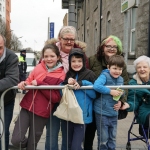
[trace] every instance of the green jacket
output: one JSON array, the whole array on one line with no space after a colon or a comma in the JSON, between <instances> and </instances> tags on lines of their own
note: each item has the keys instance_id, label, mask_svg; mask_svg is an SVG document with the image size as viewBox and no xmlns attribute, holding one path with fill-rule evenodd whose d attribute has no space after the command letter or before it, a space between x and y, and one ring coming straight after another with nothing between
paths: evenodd
<instances>
[{"instance_id":1,"label":"green jacket","mask_svg":"<svg viewBox=\"0 0 150 150\"><path fill-rule=\"evenodd\" d=\"M150 94L150 91L148 89L144 89L144 88L142 89L129 89L128 97L127 98L127 102L130 106L131 107L126 110L129 111L133 111L138 110L138 117L137 119L138 123L143 124L144 124L147 116L150 112L150 100L146 102L143 101L142 98L145 94ZM143 84L141 80L140 79L137 74L132 77L134 78L130 80L129 85L141 85ZM148 82L148 85L150 85L150 82Z\"/></svg>"},{"instance_id":2,"label":"green jacket","mask_svg":"<svg viewBox=\"0 0 150 150\"><path fill-rule=\"evenodd\" d=\"M92 56L89 58L89 65L91 70L95 73L97 78L98 78L102 71L102 70L107 69L107 65L104 59L100 62L100 61L97 60L96 55ZM129 81L129 77L127 72L126 65L123 69L122 75L121 76L123 77L124 81L124 85L127 85ZM123 99L119 99L123 102L125 102L127 98L128 90L125 90L125 97L124 95Z\"/></svg>"}]
</instances>

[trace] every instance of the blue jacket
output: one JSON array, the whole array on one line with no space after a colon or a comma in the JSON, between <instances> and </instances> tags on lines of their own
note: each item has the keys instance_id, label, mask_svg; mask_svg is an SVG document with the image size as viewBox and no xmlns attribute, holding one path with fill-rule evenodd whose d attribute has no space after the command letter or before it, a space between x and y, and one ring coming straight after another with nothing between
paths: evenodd
<instances>
[{"instance_id":1,"label":"blue jacket","mask_svg":"<svg viewBox=\"0 0 150 150\"><path fill-rule=\"evenodd\" d=\"M92 116L93 110L93 101L96 97L96 93L95 90L85 90L79 89L77 90L73 90L73 91L75 95L79 105L82 110L83 114L83 119L85 124L91 123L93 120L93 114ZM81 82L82 86L91 86L94 84L86 80L82 80ZM60 90L60 94L62 95L62 90Z\"/></svg>"},{"instance_id":2,"label":"blue jacket","mask_svg":"<svg viewBox=\"0 0 150 150\"><path fill-rule=\"evenodd\" d=\"M107 116L116 116L118 115L118 111L116 111L113 109L114 105L118 102L112 99L114 98L110 95L110 91L111 89L105 86L108 85L112 86L116 85L120 85L119 86L123 85L123 78L121 76L117 78L113 78L110 74L110 73L108 69L104 69L106 70L103 70L101 74L97 79L94 84L94 88L97 92L101 93L100 97L95 100L94 103L94 111L99 114L101 114Z\"/></svg>"},{"instance_id":3,"label":"blue jacket","mask_svg":"<svg viewBox=\"0 0 150 150\"><path fill-rule=\"evenodd\" d=\"M73 90L79 105L81 108L83 112L83 119L85 124L91 123L92 121L93 104L93 101L96 97L96 92L93 90L82 90L78 89L80 90ZM82 86L94 85L92 83L86 80L82 80Z\"/></svg>"},{"instance_id":4,"label":"blue jacket","mask_svg":"<svg viewBox=\"0 0 150 150\"><path fill-rule=\"evenodd\" d=\"M66 77L63 83L64 84L68 84L68 79L71 78L75 79L78 83L80 86L84 86L93 85L94 81L95 81L96 77L93 71L90 70L86 68L85 61L85 56L82 50L78 48L74 48L70 51L69 56L69 70L66 75ZM93 99L97 98L96 97L96 93L93 89L91 90L85 90L80 89L76 90L73 90L74 92L79 105L81 108L83 112L83 119L85 124L91 123L92 121L93 103ZM74 71L71 66L71 59L74 55L78 55L81 56L82 60L83 60L83 64L82 68L78 71Z\"/></svg>"}]
</instances>

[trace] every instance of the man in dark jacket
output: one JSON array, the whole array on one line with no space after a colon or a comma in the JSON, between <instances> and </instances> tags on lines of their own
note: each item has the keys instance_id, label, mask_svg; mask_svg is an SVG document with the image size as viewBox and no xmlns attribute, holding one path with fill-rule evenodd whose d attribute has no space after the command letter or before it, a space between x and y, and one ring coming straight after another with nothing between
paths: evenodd
<instances>
[{"instance_id":1,"label":"man in dark jacket","mask_svg":"<svg viewBox=\"0 0 150 150\"><path fill-rule=\"evenodd\" d=\"M19 80L18 59L17 54L16 56L13 52L5 47L5 39L0 33L0 98L2 94L2 93L9 88L17 85ZM9 144L9 128L12 118L13 114L14 104L16 94L16 90L14 90L12 89L7 92L4 97L4 108L2 106L2 109L4 109L4 114L5 136L5 150L8 150ZM3 148L2 149L0 144L0 150L4 149Z\"/></svg>"}]
</instances>

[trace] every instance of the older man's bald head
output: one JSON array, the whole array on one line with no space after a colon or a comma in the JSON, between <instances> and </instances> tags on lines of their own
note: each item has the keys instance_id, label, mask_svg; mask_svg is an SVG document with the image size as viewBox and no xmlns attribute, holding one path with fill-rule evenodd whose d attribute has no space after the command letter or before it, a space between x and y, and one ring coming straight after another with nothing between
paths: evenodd
<instances>
[{"instance_id":1,"label":"older man's bald head","mask_svg":"<svg viewBox=\"0 0 150 150\"><path fill-rule=\"evenodd\" d=\"M4 36L0 34L0 58L2 56L4 52L5 40Z\"/></svg>"}]
</instances>

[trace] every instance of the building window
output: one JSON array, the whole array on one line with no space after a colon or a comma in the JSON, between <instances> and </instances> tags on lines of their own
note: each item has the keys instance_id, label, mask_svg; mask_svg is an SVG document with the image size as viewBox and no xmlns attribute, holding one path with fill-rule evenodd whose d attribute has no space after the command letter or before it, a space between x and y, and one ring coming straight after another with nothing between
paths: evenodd
<instances>
[{"instance_id":1,"label":"building window","mask_svg":"<svg viewBox=\"0 0 150 150\"><path fill-rule=\"evenodd\" d=\"M130 55L134 55L135 54L136 42L136 34L135 36L136 32L136 27L135 29L136 25L136 12L137 8L131 8L130 13L130 30L131 28L130 33L130 46L129 51Z\"/></svg>"},{"instance_id":2,"label":"building window","mask_svg":"<svg viewBox=\"0 0 150 150\"><path fill-rule=\"evenodd\" d=\"M0 19L2 19L2 15L0 15Z\"/></svg>"},{"instance_id":3,"label":"building window","mask_svg":"<svg viewBox=\"0 0 150 150\"><path fill-rule=\"evenodd\" d=\"M110 12L107 13L107 19L106 30L106 34L108 37L111 33L111 23Z\"/></svg>"}]
</instances>

